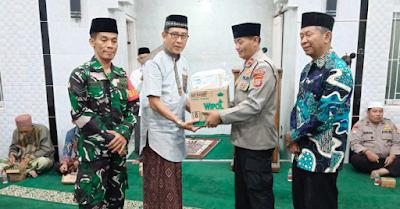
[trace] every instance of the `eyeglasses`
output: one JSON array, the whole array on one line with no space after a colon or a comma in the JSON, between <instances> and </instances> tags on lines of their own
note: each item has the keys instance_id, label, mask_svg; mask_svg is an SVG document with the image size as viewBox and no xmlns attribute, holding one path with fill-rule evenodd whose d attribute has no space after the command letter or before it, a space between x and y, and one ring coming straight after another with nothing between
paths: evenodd
<instances>
[{"instance_id":1,"label":"eyeglasses","mask_svg":"<svg viewBox=\"0 0 400 209\"><path fill-rule=\"evenodd\" d=\"M181 37L182 40L187 40L189 36L186 34L179 35L178 33L167 33L171 35L172 39L178 39L178 37Z\"/></svg>"}]
</instances>

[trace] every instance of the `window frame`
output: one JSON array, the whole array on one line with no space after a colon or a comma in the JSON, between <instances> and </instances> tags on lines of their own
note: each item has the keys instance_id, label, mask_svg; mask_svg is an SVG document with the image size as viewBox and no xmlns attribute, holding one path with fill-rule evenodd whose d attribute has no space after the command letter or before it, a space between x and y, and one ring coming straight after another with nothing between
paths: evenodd
<instances>
[{"instance_id":1,"label":"window frame","mask_svg":"<svg viewBox=\"0 0 400 209\"><path fill-rule=\"evenodd\" d=\"M388 67L386 85L385 100L385 104L391 106L400 106L400 78L399 80L400 74L400 12L394 12L393 15L392 22L391 37L389 53L388 62ZM395 83L392 90L392 83L393 79ZM393 73L395 73L394 78L393 77ZM394 62L396 64L394 67ZM396 44L394 44L397 43L397 47Z\"/></svg>"}]
</instances>

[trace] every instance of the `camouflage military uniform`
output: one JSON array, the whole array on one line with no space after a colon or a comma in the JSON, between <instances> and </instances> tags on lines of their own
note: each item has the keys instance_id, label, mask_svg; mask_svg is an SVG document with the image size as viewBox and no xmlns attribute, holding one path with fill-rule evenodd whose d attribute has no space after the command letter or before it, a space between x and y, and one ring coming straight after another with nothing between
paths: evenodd
<instances>
[{"instance_id":1,"label":"camouflage military uniform","mask_svg":"<svg viewBox=\"0 0 400 209\"><path fill-rule=\"evenodd\" d=\"M69 94L72 107L71 115L79 128L78 150L79 158L78 176L75 188L76 199L81 208L123 208L125 194L125 190L127 186L126 161L126 157L121 157L117 154L112 154L107 145L114 137L114 135L107 133L106 130L113 130L129 140L136 120L133 113L135 108L134 105L136 101L128 102L128 79L125 72L120 68L111 65L111 75L107 76L97 59L94 57L89 61L72 71L69 83Z\"/></svg>"}]
</instances>

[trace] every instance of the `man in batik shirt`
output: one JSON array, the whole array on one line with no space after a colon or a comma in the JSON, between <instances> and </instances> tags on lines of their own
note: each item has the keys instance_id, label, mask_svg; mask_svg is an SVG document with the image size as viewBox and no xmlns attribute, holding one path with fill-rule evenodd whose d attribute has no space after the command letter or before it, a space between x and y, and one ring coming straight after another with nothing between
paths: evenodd
<instances>
[{"instance_id":1,"label":"man in batik shirt","mask_svg":"<svg viewBox=\"0 0 400 209\"><path fill-rule=\"evenodd\" d=\"M286 144L290 151L297 154L293 163L293 178L292 189L294 208L318 208L331 209L338 208L337 201L338 192L336 185L337 176L342 167L346 146L350 107L350 101L353 84L352 75L346 64L331 48L332 31L334 22L333 18L327 14L311 12L302 14L302 28L300 33L301 45L306 54L313 59L303 70L300 77L299 90L296 103L291 113L290 131L286 136Z\"/></svg>"},{"instance_id":2,"label":"man in batik shirt","mask_svg":"<svg viewBox=\"0 0 400 209\"><path fill-rule=\"evenodd\" d=\"M60 162L56 163L55 166L55 170L60 174L66 174L72 172L76 170L78 166L77 155L78 157L77 150L77 140L79 136L78 133L79 129L75 126L75 127L69 130L66 135L65 142L63 150L63 154L61 158Z\"/></svg>"}]
</instances>

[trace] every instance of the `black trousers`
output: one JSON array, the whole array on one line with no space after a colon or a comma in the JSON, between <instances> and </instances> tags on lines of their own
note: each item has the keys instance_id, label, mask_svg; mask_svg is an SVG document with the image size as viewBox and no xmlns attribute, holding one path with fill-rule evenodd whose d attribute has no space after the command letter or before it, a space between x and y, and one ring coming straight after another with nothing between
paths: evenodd
<instances>
[{"instance_id":1,"label":"black trousers","mask_svg":"<svg viewBox=\"0 0 400 209\"><path fill-rule=\"evenodd\" d=\"M274 209L273 178L271 164L273 149L267 150L251 150L238 147L235 147L236 150L235 155L234 172L235 170L235 209Z\"/></svg>"},{"instance_id":2,"label":"black trousers","mask_svg":"<svg viewBox=\"0 0 400 209\"><path fill-rule=\"evenodd\" d=\"M376 170L384 167L384 163L386 159L387 158L383 158L379 159L379 163L374 162L370 162L365 154L353 154L350 159L350 163L352 164L354 168L360 172L366 173L370 173L374 170ZM393 177L400 177L400 156L397 156L391 165L386 167L386 168Z\"/></svg>"},{"instance_id":3,"label":"black trousers","mask_svg":"<svg viewBox=\"0 0 400 209\"><path fill-rule=\"evenodd\" d=\"M292 172L292 186L293 204L295 209L338 209L338 192L336 184L338 175L338 173L323 173L311 172L298 168L296 160L293 160Z\"/></svg>"}]
</instances>

